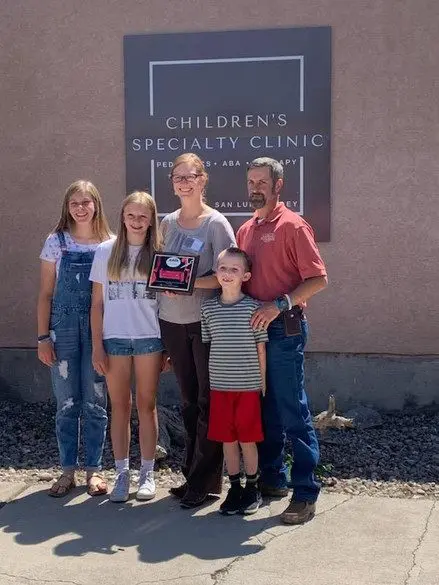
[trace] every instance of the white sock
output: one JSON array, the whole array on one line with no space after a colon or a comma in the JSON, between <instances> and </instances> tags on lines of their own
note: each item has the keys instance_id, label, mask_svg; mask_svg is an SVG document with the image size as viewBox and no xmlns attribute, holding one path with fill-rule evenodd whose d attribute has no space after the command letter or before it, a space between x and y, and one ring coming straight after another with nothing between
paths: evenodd
<instances>
[{"instance_id":1,"label":"white sock","mask_svg":"<svg viewBox=\"0 0 439 585\"><path fill-rule=\"evenodd\" d=\"M117 473L121 473L129 470L129 458L124 458L126 459L115 460L116 471Z\"/></svg>"},{"instance_id":2,"label":"white sock","mask_svg":"<svg viewBox=\"0 0 439 585\"><path fill-rule=\"evenodd\" d=\"M143 470L147 472L152 471L153 471L154 467L155 460L154 459L150 460L147 460L142 458L141 461L141 470Z\"/></svg>"}]
</instances>

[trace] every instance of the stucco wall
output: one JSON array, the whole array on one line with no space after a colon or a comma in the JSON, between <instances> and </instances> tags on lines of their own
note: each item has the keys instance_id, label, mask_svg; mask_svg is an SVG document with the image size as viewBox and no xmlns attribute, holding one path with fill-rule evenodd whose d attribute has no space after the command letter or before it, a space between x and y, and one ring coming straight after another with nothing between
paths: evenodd
<instances>
[{"instance_id":1,"label":"stucco wall","mask_svg":"<svg viewBox=\"0 0 439 585\"><path fill-rule=\"evenodd\" d=\"M0 169L2 180L0 224L0 264L3 270L0 300L0 347L34 347L35 310L38 282L38 256L42 241L58 217L62 193L68 184L80 176L97 183L112 221L125 188L124 159L124 122L122 36L129 33L215 30L320 25L333 26L332 224L332 242L320 245L330 273L330 288L312 301L309 312L312 324L311 350L349 353L438 354L439 217L438 192L438 71L439 5L436 0L307 0L273 0L264 3L246 0L191 0L117 1L47 0L37 3L3 0L0 6L0 60L3 73L0 88Z\"/></svg>"}]
</instances>

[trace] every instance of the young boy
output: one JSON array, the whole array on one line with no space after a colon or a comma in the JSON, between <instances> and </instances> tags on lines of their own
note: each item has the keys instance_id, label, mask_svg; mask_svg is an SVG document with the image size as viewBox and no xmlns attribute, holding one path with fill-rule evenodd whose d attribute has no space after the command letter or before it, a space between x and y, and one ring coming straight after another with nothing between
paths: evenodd
<instances>
[{"instance_id":1,"label":"young boy","mask_svg":"<svg viewBox=\"0 0 439 585\"><path fill-rule=\"evenodd\" d=\"M265 392L265 376L266 364L265 343L269 340L266 331L254 331L250 325L251 316L259 306L258 302L242 292L242 283L251 278L251 260L245 252L235 247L230 247L219 254L216 275L222 290L219 296L205 301L202 306L201 317L202 337L203 343L210 343L209 371L211 388L211 396L208 439L223 443L224 456L231 486L225 500L219 508L222 514L254 514L261 504L261 496L257 486L258 459L257 442L263 441L260 394ZM240 484L240 447L242 451L246 480L245 489Z\"/></svg>"}]
</instances>

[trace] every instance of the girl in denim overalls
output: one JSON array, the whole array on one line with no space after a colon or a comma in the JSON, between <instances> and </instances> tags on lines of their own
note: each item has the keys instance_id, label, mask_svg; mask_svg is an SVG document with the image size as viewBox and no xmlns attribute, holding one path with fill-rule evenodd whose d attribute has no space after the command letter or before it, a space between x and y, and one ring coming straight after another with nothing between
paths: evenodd
<instances>
[{"instance_id":1,"label":"girl in denim overalls","mask_svg":"<svg viewBox=\"0 0 439 585\"><path fill-rule=\"evenodd\" d=\"M130 485L129 456L131 401L131 373L133 369L135 376L137 413L139 418L139 440L141 456L141 465L138 488L136 496L138 500L151 500L156 494L153 469L158 430L156 403L157 384L162 362L162 347L158 317L156 293L148 289L147 282L153 254L161 248L159 237L156 205L153 198L145 192L134 192L123 200L117 239L101 244L96 252L90 277L94 284L91 314L91 322L93 337L93 363L96 371L106 376L111 405L111 436L116 468L116 480L109 499L114 502L128 501Z\"/></svg>"},{"instance_id":2,"label":"girl in denim overalls","mask_svg":"<svg viewBox=\"0 0 439 585\"><path fill-rule=\"evenodd\" d=\"M89 276L95 250L100 243L110 238L110 230L102 208L101 198L95 186L91 182L79 180L70 185L65 194L60 220L46 241L40 256L41 261L41 283L38 304L38 358L51 369L53 389L57 404L56 430L62 474L49 490L49 496L60 497L66 495L75 485L75 471L78 467L79 427L81 422L85 454L85 467L87 474L87 487L89 495L98 495L107 493L106 483L99 474L107 424L105 380L93 370L90 321L91 287Z\"/></svg>"}]
</instances>

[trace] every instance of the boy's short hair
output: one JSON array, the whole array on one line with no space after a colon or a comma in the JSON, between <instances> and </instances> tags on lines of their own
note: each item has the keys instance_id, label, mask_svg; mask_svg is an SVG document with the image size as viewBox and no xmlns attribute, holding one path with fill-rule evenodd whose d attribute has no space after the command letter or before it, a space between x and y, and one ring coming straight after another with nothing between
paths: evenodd
<instances>
[{"instance_id":1,"label":"boy's short hair","mask_svg":"<svg viewBox=\"0 0 439 585\"><path fill-rule=\"evenodd\" d=\"M222 251L220 255L228 254L234 256L238 256L242 258L246 272L251 272L252 267L252 263L251 259L247 253L243 250L238 247L234 246L231 246Z\"/></svg>"}]
</instances>

